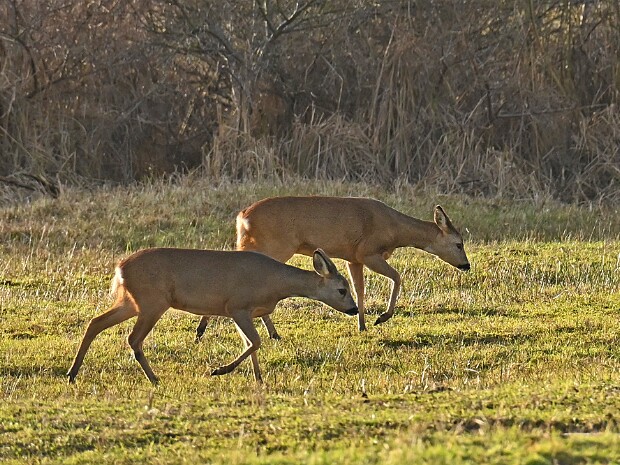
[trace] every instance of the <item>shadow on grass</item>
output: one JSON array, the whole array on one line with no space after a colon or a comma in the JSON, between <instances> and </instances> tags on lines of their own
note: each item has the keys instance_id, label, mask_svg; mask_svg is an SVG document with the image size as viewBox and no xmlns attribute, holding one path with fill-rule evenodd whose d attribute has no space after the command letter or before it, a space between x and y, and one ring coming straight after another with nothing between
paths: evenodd
<instances>
[{"instance_id":1,"label":"shadow on grass","mask_svg":"<svg viewBox=\"0 0 620 465\"><path fill-rule=\"evenodd\" d=\"M473 317L507 316L510 316L508 310L500 308L484 307L467 308L459 307L454 307L438 306L424 313L437 314L441 315L444 314L455 314Z\"/></svg>"},{"instance_id":2,"label":"shadow on grass","mask_svg":"<svg viewBox=\"0 0 620 465\"><path fill-rule=\"evenodd\" d=\"M4 337L17 340L30 340L38 338L42 333L36 334L30 331L11 331L13 332L8 332L3 334Z\"/></svg>"},{"instance_id":3,"label":"shadow on grass","mask_svg":"<svg viewBox=\"0 0 620 465\"><path fill-rule=\"evenodd\" d=\"M71 364L71 360L68 360L67 365L62 367L58 366L52 367L35 366L29 367L0 367L0 377L26 379L37 377L50 377L55 378L57 377L66 378L66 374Z\"/></svg>"},{"instance_id":4,"label":"shadow on grass","mask_svg":"<svg viewBox=\"0 0 620 465\"><path fill-rule=\"evenodd\" d=\"M157 428L141 428L134 431L124 431L122 436L112 434L108 438L93 433L88 429L75 427L83 424L82 418L64 423L59 422L57 426L48 427L42 434L35 453L33 453L33 441L14 440L6 456L19 460L30 456L43 457L47 459L51 459L56 463L64 462L64 459L80 457L81 454L96 451L105 451L109 453L111 449L119 449L123 451L139 451L155 445L162 446L174 445L184 433L183 431L161 431ZM115 425L103 421L96 424L96 428L111 427ZM71 431L70 435L67 431Z\"/></svg>"},{"instance_id":5,"label":"shadow on grass","mask_svg":"<svg viewBox=\"0 0 620 465\"><path fill-rule=\"evenodd\" d=\"M465 347L481 345L488 345L511 346L533 340L537 336L530 334L523 334L517 335L511 334L507 335L501 334L464 334L444 335L424 333L418 333L410 339L389 339L385 338L380 341L380 344L387 348L396 349L406 348L417 349L439 346L452 346Z\"/></svg>"},{"instance_id":6,"label":"shadow on grass","mask_svg":"<svg viewBox=\"0 0 620 465\"><path fill-rule=\"evenodd\" d=\"M469 418L453 420L454 428L455 433L466 432L470 433L479 431L484 424L485 427L518 428L519 431L530 432L537 430L552 431L558 432L564 434L594 434L604 432L611 432L616 433L618 429L614 421L608 420L589 421L581 418L575 418L564 420L530 419L510 418L489 418L487 424L482 423L477 419Z\"/></svg>"}]
</instances>

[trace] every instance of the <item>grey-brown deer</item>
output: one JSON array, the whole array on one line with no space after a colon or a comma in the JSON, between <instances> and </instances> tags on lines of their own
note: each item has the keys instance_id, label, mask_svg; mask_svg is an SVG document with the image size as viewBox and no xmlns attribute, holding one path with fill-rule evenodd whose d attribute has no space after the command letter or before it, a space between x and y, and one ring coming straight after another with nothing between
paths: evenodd
<instances>
[{"instance_id":1,"label":"grey-brown deer","mask_svg":"<svg viewBox=\"0 0 620 465\"><path fill-rule=\"evenodd\" d=\"M315 273L286 265L263 254L247 251L220 251L162 248L153 248L137 252L118 263L111 289L117 298L110 310L90 321L72 365L67 374L70 382L74 382L86 354L94 338L103 330L136 316L137 320L128 338L128 342L138 362L149 380L155 385L158 381L143 352L143 341L155 324L170 307L201 315L232 317L244 343L244 350L234 361L213 371L211 375L220 375L232 372L247 356L251 357L255 379L260 383L262 379L256 352L262 343L253 323L253 318L269 315L280 300L295 296L306 297L321 301L348 315L355 315L358 311L347 282L326 254L320 248L312 253Z\"/></svg>"},{"instance_id":2,"label":"grey-brown deer","mask_svg":"<svg viewBox=\"0 0 620 465\"><path fill-rule=\"evenodd\" d=\"M424 221L404 214L377 200L368 198L308 196L304 197L273 197L256 202L239 213L236 220L238 250L251 250L260 252L285 263L295 254L311 255L315 248L320 247L329 255L346 261L356 295L359 312L358 325L360 331L365 330L364 283L363 266L392 280L392 287L387 310L378 317L375 324L383 323L392 317L401 285L401 275L386 262L396 248L410 246L429 252L462 271L470 270L470 265L464 247L462 237L440 205L434 208L434 221ZM270 317L264 317L263 321L272 338L280 338ZM203 318L196 329L197 341L204 333L209 318Z\"/></svg>"}]
</instances>

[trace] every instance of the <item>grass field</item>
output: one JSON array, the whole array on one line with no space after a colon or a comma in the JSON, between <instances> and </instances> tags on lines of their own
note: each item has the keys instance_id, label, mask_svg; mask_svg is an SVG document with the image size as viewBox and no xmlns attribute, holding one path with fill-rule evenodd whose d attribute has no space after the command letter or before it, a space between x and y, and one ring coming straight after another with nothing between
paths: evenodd
<instances>
[{"instance_id":1,"label":"grass field","mask_svg":"<svg viewBox=\"0 0 620 465\"><path fill-rule=\"evenodd\" d=\"M222 183L216 186L189 177L176 183L97 191L67 191L57 200L44 199L0 208L0 460L4 463L158 463L465 464L547 464L620 463L620 214L593 206L562 206L549 202L498 201L430 195L399 186L392 191L352 184L294 182L284 185ZM209 377L211 369L233 359L241 350L241 342L230 320L215 320L201 343L194 344L195 316L176 311L168 311L145 342L145 352L162 383L156 389L149 384L125 343L132 321L103 332L92 345L75 385L68 385L65 375L88 321L111 304L108 291L115 261L130 252L148 246L233 248L235 212L255 200L269 195L313 193L373 196L413 216L430 220L434 204L441 203L464 236L473 271L463 274L428 254L412 249L400 249L390 261L403 275L403 286L394 319L358 334L356 321L308 299L289 299L272 314L283 340L264 339L259 354L265 385L255 384L248 360L229 376ZM366 273L369 318L384 311L390 287L385 279ZM295 257L293 264L309 268L309 258Z\"/></svg>"}]
</instances>

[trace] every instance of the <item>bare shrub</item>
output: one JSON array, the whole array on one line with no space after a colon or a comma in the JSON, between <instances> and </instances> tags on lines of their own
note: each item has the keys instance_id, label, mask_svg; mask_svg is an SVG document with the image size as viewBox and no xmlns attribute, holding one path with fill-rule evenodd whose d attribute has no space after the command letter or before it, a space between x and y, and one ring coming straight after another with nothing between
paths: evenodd
<instances>
[{"instance_id":1,"label":"bare shrub","mask_svg":"<svg viewBox=\"0 0 620 465\"><path fill-rule=\"evenodd\" d=\"M620 13L615 2L586 0L573 2L547 1L398 2L390 1L218 2L190 0L142 0L90 3L73 0L13 0L0 6L0 176L13 182L33 182L39 186L99 180L129 181L202 166L205 176L240 178L293 176L358 180L387 184L397 181L475 195L528 197L544 195L570 201L619 199L618 126Z\"/></svg>"},{"instance_id":2,"label":"bare shrub","mask_svg":"<svg viewBox=\"0 0 620 465\"><path fill-rule=\"evenodd\" d=\"M218 95L207 90L218 88L221 77L204 70L204 63L194 62L181 55L164 50L148 42L144 22L145 16L156 22L156 11L147 11L147 1L88 3L75 0L24 0L3 4L0 11L6 22L1 21L2 66L3 86L0 90L4 138L2 152L8 155L0 166L2 174L37 173L71 182L78 178L129 180L170 171L181 165L199 164L201 147L211 138L215 111L210 101Z\"/></svg>"}]
</instances>

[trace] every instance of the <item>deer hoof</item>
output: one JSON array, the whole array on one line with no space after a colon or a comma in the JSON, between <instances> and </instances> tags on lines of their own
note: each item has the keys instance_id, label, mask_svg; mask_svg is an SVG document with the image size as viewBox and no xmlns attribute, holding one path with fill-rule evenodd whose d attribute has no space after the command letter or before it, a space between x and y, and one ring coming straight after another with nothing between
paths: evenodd
<instances>
[{"instance_id":1,"label":"deer hoof","mask_svg":"<svg viewBox=\"0 0 620 465\"><path fill-rule=\"evenodd\" d=\"M226 367L218 367L212 371L211 376L217 376L229 373L232 370L230 370Z\"/></svg>"},{"instance_id":2,"label":"deer hoof","mask_svg":"<svg viewBox=\"0 0 620 465\"><path fill-rule=\"evenodd\" d=\"M69 370L66 374L67 377L70 384L74 384L75 383L75 379L77 375L77 373L74 373L73 370Z\"/></svg>"},{"instance_id":3,"label":"deer hoof","mask_svg":"<svg viewBox=\"0 0 620 465\"><path fill-rule=\"evenodd\" d=\"M381 324L390 319L392 315L387 313L382 313L377 319L374 324L377 325Z\"/></svg>"}]
</instances>

